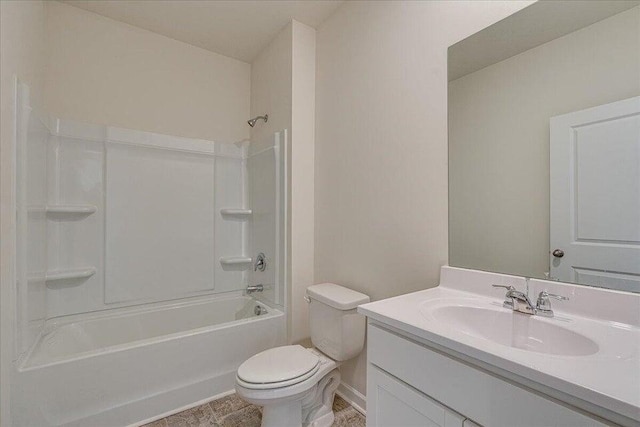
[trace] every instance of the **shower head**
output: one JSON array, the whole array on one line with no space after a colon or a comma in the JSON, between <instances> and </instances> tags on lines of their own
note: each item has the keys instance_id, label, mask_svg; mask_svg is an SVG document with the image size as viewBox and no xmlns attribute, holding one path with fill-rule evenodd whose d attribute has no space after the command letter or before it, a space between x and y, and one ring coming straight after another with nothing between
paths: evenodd
<instances>
[{"instance_id":1,"label":"shower head","mask_svg":"<svg viewBox=\"0 0 640 427\"><path fill-rule=\"evenodd\" d=\"M260 119L264 120L265 124L268 120L268 114L263 115L265 116L258 116L252 119L248 120L247 124L248 123L250 127L254 127L257 121Z\"/></svg>"}]
</instances>

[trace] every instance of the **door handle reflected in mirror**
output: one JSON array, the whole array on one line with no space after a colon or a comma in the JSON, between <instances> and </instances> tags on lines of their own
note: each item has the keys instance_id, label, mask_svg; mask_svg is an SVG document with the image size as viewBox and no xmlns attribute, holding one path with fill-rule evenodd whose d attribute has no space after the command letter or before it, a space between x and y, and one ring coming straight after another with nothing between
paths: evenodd
<instances>
[{"instance_id":1,"label":"door handle reflected in mirror","mask_svg":"<svg viewBox=\"0 0 640 427\"><path fill-rule=\"evenodd\" d=\"M564 251L560 249L555 249L552 253L553 256L557 258L562 258L564 255Z\"/></svg>"}]
</instances>

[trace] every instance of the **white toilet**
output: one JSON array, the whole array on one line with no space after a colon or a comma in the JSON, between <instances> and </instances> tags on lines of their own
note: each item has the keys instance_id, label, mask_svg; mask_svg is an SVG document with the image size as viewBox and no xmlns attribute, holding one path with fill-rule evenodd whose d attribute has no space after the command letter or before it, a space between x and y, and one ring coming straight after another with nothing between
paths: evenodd
<instances>
[{"instance_id":1,"label":"white toilet","mask_svg":"<svg viewBox=\"0 0 640 427\"><path fill-rule=\"evenodd\" d=\"M365 317L356 312L356 306L370 301L368 296L332 283L325 283L311 286L307 290L311 338L314 348L305 348L299 345L282 346L264 351L250 358L239 367L236 378L236 391L244 400L263 407L262 427L330 427L334 420L332 406L334 395L340 381L339 364L356 356L362 351L365 335Z\"/></svg>"}]
</instances>

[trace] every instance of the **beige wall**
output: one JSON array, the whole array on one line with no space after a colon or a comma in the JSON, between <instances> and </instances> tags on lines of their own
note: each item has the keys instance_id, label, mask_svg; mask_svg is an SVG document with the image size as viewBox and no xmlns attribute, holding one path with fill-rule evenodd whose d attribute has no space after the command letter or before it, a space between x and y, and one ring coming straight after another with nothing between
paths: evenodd
<instances>
[{"instance_id":1,"label":"beige wall","mask_svg":"<svg viewBox=\"0 0 640 427\"><path fill-rule=\"evenodd\" d=\"M314 207L315 175L314 171L315 147L316 47L316 30L293 20L292 104L291 185L291 283L290 326L291 342L299 342L309 338L309 320L308 305L304 300L307 287L314 283L314 244L315 234Z\"/></svg>"},{"instance_id":2,"label":"beige wall","mask_svg":"<svg viewBox=\"0 0 640 427\"><path fill-rule=\"evenodd\" d=\"M292 47L293 27L291 22L264 48L251 64L251 78L250 117L267 114L269 115L268 123L258 122L254 128L250 128L250 136L252 141L262 141L270 137L273 133L283 129L291 130L292 100Z\"/></svg>"},{"instance_id":3,"label":"beige wall","mask_svg":"<svg viewBox=\"0 0 640 427\"><path fill-rule=\"evenodd\" d=\"M14 173L13 163L15 122L14 75L31 87L31 105L36 108L40 107L44 74L44 34L45 8L42 1L0 1L0 199L2 200L0 214L0 397L0 425L10 425L9 400L9 374L14 353L13 345L16 307L14 287L15 237L15 199L12 177Z\"/></svg>"},{"instance_id":4,"label":"beige wall","mask_svg":"<svg viewBox=\"0 0 640 427\"><path fill-rule=\"evenodd\" d=\"M314 211L315 196L314 191L315 124L316 44L316 31L312 28L293 20L292 95L292 134L291 157L291 279L290 330L291 342L299 342L309 337L308 306L303 297L306 293L306 288L314 283L314 242L315 234Z\"/></svg>"},{"instance_id":5,"label":"beige wall","mask_svg":"<svg viewBox=\"0 0 640 427\"><path fill-rule=\"evenodd\" d=\"M449 88L450 120L449 124L450 150L451 247L450 260L451 265L543 278L549 267L549 119L554 116L640 95L640 6L587 27L451 82Z\"/></svg>"},{"instance_id":6,"label":"beige wall","mask_svg":"<svg viewBox=\"0 0 640 427\"><path fill-rule=\"evenodd\" d=\"M274 133L286 129L289 133L289 150L286 158L290 160L292 114L292 74L293 54L292 50L293 42L293 23L288 23L269 44L262 49L251 65L251 117L260 116L268 114L269 118L266 124L261 120L250 130L251 140L250 151L260 151L272 144ZM287 245L287 258L289 263L285 278L287 282L286 291L286 303L289 309L287 315L287 339L289 342L292 329L291 322L291 306L290 302L292 289L291 280L291 240L288 236ZM287 225L287 234L291 236L291 220ZM291 203L288 203L288 218L291 218ZM290 176L286 186L290 189ZM289 201L291 194L287 193Z\"/></svg>"},{"instance_id":7,"label":"beige wall","mask_svg":"<svg viewBox=\"0 0 640 427\"><path fill-rule=\"evenodd\" d=\"M314 283L314 177L315 105L315 43L316 33L314 29L296 21L291 21L259 55L252 64L251 77L251 116L269 114L268 123L259 122L251 131L252 149L260 150L261 141L268 141L274 132L284 129L289 131L290 204L289 255L289 284L287 297L290 302L288 321L289 342L305 341L309 336L307 305L303 299L306 287Z\"/></svg>"},{"instance_id":8,"label":"beige wall","mask_svg":"<svg viewBox=\"0 0 640 427\"><path fill-rule=\"evenodd\" d=\"M527 5L530 2L380 2L347 2L317 30L317 47L315 189L315 282L332 281L368 294L375 300L434 286L438 283L440 266L447 263L447 47L465 37ZM366 360L364 352L359 358L344 365L342 369L343 381L364 395L366 379Z\"/></svg>"},{"instance_id":9,"label":"beige wall","mask_svg":"<svg viewBox=\"0 0 640 427\"><path fill-rule=\"evenodd\" d=\"M58 2L47 2L47 68L45 101L48 112L57 116L91 123L106 124L166 134L228 142L236 142L249 138L248 120L250 96L250 65L246 63L205 50Z\"/></svg>"}]
</instances>

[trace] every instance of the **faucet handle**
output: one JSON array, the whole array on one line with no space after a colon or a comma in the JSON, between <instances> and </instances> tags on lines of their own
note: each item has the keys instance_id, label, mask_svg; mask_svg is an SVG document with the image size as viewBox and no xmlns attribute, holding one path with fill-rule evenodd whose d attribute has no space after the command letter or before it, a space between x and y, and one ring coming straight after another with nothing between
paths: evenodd
<instances>
[{"instance_id":1,"label":"faucet handle","mask_svg":"<svg viewBox=\"0 0 640 427\"><path fill-rule=\"evenodd\" d=\"M569 301L569 298L562 295L550 294L550 293L546 291L542 291L538 296L538 302L544 302L549 303L549 298L553 298L558 300L561 301Z\"/></svg>"},{"instance_id":2,"label":"faucet handle","mask_svg":"<svg viewBox=\"0 0 640 427\"><path fill-rule=\"evenodd\" d=\"M264 253L260 252L257 257L254 266L254 271L258 271L263 272L266 270L266 256Z\"/></svg>"},{"instance_id":3,"label":"faucet handle","mask_svg":"<svg viewBox=\"0 0 640 427\"><path fill-rule=\"evenodd\" d=\"M539 300L547 298L552 298L565 301L569 300L569 298L565 296L550 293L545 290L545 291L540 292L538 299Z\"/></svg>"},{"instance_id":4,"label":"faucet handle","mask_svg":"<svg viewBox=\"0 0 640 427\"><path fill-rule=\"evenodd\" d=\"M549 298L553 298L559 300L566 301L570 299L565 296L550 293L545 290L540 292L536 303L536 309L539 315L547 317L553 317L554 314L551 308L551 303Z\"/></svg>"},{"instance_id":5,"label":"faucet handle","mask_svg":"<svg viewBox=\"0 0 640 427\"><path fill-rule=\"evenodd\" d=\"M514 291L515 289L516 288L510 285L497 284L493 284L492 287L500 288L504 288L508 290L509 291Z\"/></svg>"}]
</instances>

